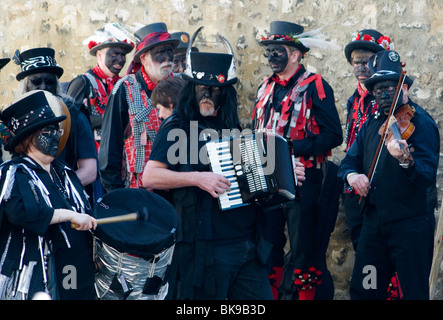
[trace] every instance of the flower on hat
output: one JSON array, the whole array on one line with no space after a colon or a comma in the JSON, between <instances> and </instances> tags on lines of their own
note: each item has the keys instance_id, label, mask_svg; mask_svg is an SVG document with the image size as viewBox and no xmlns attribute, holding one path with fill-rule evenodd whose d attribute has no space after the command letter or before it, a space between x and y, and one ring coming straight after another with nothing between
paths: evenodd
<instances>
[{"instance_id":1,"label":"flower on hat","mask_svg":"<svg viewBox=\"0 0 443 320\"><path fill-rule=\"evenodd\" d=\"M88 48L91 49L97 45L98 45L98 43L94 41L91 40L88 44Z\"/></svg>"},{"instance_id":2,"label":"flower on hat","mask_svg":"<svg viewBox=\"0 0 443 320\"><path fill-rule=\"evenodd\" d=\"M391 40L390 38L386 36L381 36L377 41L377 43L381 46L386 50L391 50Z\"/></svg>"},{"instance_id":3,"label":"flower on hat","mask_svg":"<svg viewBox=\"0 0 443 320\"><path fill-rule=\"evenodd\" d=\"M384 50L391 50L392 46L391 40L390 38L386 36L382 36L377 39L377 40L373 37L368 34L362 35L359 31L358 33L354 33L352 36L352 41L367 41L379 44L380 46L384 48Z\"/></svg>"}]
</instances>

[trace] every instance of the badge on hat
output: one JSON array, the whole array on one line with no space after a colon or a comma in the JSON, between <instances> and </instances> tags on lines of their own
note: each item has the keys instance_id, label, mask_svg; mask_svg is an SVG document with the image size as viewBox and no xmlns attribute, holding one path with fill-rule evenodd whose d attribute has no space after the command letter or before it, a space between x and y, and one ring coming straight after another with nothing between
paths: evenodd
<instances>
[{"instance_id":1,"label":"badge on hat","mask_svg":"<svg viewBox=\"0 0 443 320\"><path fill-rule=\"evenodd\" d=\"M388 57L390 61L395 63L399 61L399 55L398 53L394 51L390 51L388 55Z\"/></svg>"}]
</instances>

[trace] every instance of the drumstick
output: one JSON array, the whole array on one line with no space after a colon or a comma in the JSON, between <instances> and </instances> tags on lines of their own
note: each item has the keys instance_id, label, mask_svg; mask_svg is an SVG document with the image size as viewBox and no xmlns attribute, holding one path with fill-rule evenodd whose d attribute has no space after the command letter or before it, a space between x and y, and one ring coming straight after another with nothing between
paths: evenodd
<instances>
[{"instance_id":1,"label":"drumstick","mask_svg":"<svg viewBox=\"0 0 443 320\"><path fill-rule=\"evenodd\" d=\"M130 213L128 214L110 217L105 218L97 219L97 224L102 224L119 222L130 221L136 221L134 220L142 221L146 221L148 218L148 213L146 208L145 207L141 213L138 211L134 213ZM79 225L75 223L71 223L71 227L75 229L79 227Z\"/></svg>"}]
</instances>

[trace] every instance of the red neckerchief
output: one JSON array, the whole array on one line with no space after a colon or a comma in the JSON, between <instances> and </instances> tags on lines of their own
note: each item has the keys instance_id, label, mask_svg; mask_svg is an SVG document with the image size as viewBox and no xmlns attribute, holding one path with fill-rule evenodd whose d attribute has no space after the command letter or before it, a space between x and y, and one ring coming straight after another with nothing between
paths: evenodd
<instances>
[{"instance_id":1,"label":"red neckerchief","mask_svg":"<svg viewBox=\"0 0 443 320\"><path fill-rule=\"evenodd\" d=\"M156 87L156 84L151 81L145 72L144 68L141 68L141 72L144 80L148 87L148 90L151 91Z\"/></svg>"},{"instance_id":2,"label":"red neckerchief","mask_svg":"<svg viewBox=\"0 0 443 320\"><path fill-rule=\"evenodd\" d=\"M293 75L286 80L280 80L279 76L277 74L270 80L272 80L277 83L283 86L286 86L290 80L291 79L292 79L295 74L300 70L301 66L300 64L298 68Z\"/></svg>"},{"instance_id":3,"label":"red neckerchief","mask_svg":"<svg viewBox=\"0 0 443 320\"><path fill-rule=\"evenodd\" d=\"M104 73L97 63L96 67L95 67L92 69L93 73L103 80L106 84L107 95L109 96L112 91L113 88L115 83L121 78L119 75L115 75L114 77L109 77L106 75Z\"/></svg>"},{"instance_id":4,"label":"red neckerchief","mask_svg":"<svg viewBox=\"0 0 443 320\"><path fill-rule=\"evenodd\" d=\"M358 83L357 89L359 97L357 97L354 101L352 112L350 119L352 127L348 129L349 131L346 143L347 144L346 151L350 148L351 145L354 141L357 133L360 128L367 119L367 110L365 109L364 102L365 99L369 93L369 91L362 88L360 83Z\"/></svg>"},{"instance_id":5,"label":"red neckerchief","mask_svg":"<svg viewBox=\"0 0 443 320\"><path fill-rule=\"evenodd\" d=\"M140 68L143 78L148 87L148 90L151 91L156 87L156 84L151 81L145 72L144 68ZM168 77L168 78L173 76L173 73L171 73Z\"/></svg>"}]
</instances>

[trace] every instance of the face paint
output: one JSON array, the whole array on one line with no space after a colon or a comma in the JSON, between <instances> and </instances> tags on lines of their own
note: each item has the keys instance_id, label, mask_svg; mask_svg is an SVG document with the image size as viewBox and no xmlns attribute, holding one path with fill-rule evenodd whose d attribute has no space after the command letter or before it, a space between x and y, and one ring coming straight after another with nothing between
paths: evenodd
<instances>
[{"instance_id":1,"label":"face paint","mask_svg":"<svg viewBox=\"0 0 443 320\"><path fill-rule=\"evenodd\" d=\"M56 125L52 125L46 127L39 131L35 139L34 144L35 148L44 154L55 158L57 155L59 146L60 138L64 131Z\"/></svg>"},{"instance_id":2,"label":"face paint","mask_svg":"<svg viewBox=\"0 0 443 320\"><path fill-rule=\"evenodd\" d=\"M105 60L105 64L107 68L108 68L110 72L116 75L120 73L120 72L124 66L126 61L126 51L121 48L117 47L110 47L108 51L106 53Z\"/></svg>"},{"instance_id":3,"label":"face paint","mask_svg":"<svg viewBox=\"0 0 443 320\"><path fill-rule=\"evenodd\" d=\"M285 69L287 65L289 60L287 51L285 47L281 45L269 45L266 49L264 56L268 58L268 61L271 68L273 72L277 74L283 72Z\"/></svg>"},{"instance_id":4,"label":"face paint","mask_svg":"<svg viewBox=\"0 0 443 320\"><path fill-rule=\"evenodd\" d=\"M167 78L171 74L172 70L173 52L173 46L169 45L160 45L153 48L147 53L140 56L141 61L145 71L148 75L151 81L156 83Z\"/></svg>"},{"instance_id":5,"label":"face paint","mask_svg":"<svg viewBox=\"0 0 443 320\"><path fill-rule=\"evenodd\" d=\"M221 89L218 87L213 87L202 85L195 85L195 97L197 102L199 106L200 112L202 116L214 116L214 114L218 108L220 103L221 93Z\"/></svg>"},{"instance_id":6,"label":"face paint","mask_svg":"<svg viewBox=\"0 0 443 320\"><path fill-rule=\"evenodd\" d=\"M172 62L173 60L173 46L169 45L161 45L156 47L155 47L151 50L151 54L153 61L160 63L162 63L166 61L168 61Z\"/></svg>"},{"instance_id":7,"label":"face paint","mask_svg":"<svg viewBox=\"0 0 443 320\"><path fill-rule=\"evenodd\" d=\"M385 81L379 82L374 85L373 92L377 103L384 114L388 114L391 106L395 98L395 94L397 83L393 81L387 80L389 81ZM400 105L402 100L403 99L399 99Z\"/></svg>"},{"instance_id":8,"label":"face paint","mask_svg":"<svg viewBox=\"0 0 443 320\"><path fill-rule=\"evenodd\" d=\"M354 70L354 74L357 80L362 83L371 76L370 70L369 69L367 65L369 57L374 54L371 52L365 52L363 53L358 53L354 55L353 53L352 58L352 65Z\"/></svg>"},{"instance_id":9,"label":"face paint","mask_svg":"<svg viewBox=\"0 0 443 320\"><path fill-rule=\"evenodd\" d=\"M36 73L38 74L33 74L29 76L28 75L27 91L40 90L44 90L50 92L55 95L56 93L57 95L57 79L55 75L51 73Z\"/></svg>"},{"instance_id":10,"label":"face paint","mask_svg":"<svg viewBox=\"0 0 443 320\"><path fill-rule=\"evenodd\" d=\"M172 72L177 73L183 73L186 68L186 52L182 53L181 52L179 53L174 54Z\"/></svg>"}]
</instances>

